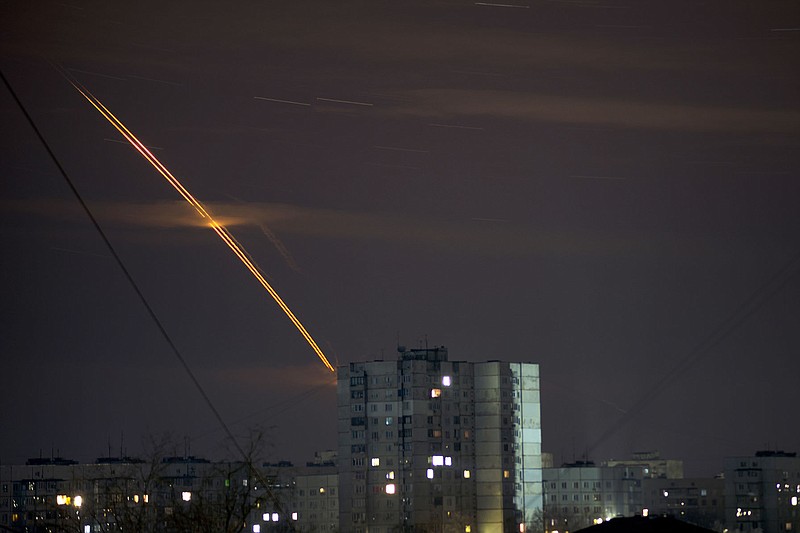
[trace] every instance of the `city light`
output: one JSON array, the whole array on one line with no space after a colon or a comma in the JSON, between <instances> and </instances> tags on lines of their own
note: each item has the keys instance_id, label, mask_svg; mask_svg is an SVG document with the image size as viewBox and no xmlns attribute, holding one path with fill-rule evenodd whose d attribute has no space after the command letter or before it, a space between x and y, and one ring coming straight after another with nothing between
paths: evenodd
<instances>
[{"instance_id":1,"label":"city light","mask_svg":"<svg viewBox=\"0 0 800 533\"><path fill-rule=\"evenodd\" d=\"M441 396L441 389L435 388L433 389L431 389L431 398L437 398Z\"/></svg>"},{"instance_id":2,"label":"city light","mask_svg":"<svg viewBox=\"0 0 800 533\"><path fill-rule=\"evenodd\" d=\"M192 496L191 492L185 491L181 494L182 499L184 502L188 502L190 501Z\"/></svg>"},{"instance_id":3,"label":"city light","mask_svg":"<svg viewBox=\"0 0 800 533\"><path fill-rule=\"evenodd\" d=\"M438 455L434 455L436 456L432 456L432 465L435 466L443 466L444 462L444 456Z\"/></svg>"},{"instance_id":4,"label":"city light","mask_svg":"<svg viewBox=\"0 0 800 533\"><path fill-rule=\"evenodd\" d=\"M80 508L82 505L82 497L79 495L78 495L73 498L73 504L76 508Z\"/></svg>"},{"instance_id":5,"label":"city light","mask_svg":"<svg viewBox=\"0 0 800 533\"><path fill-rule=\"evenodd\" d=\"M442 379L442 385L446 387L449 387L451 384L451 377L449 376L443 376Z\"/></svg>"},{"instance_id":6,"label":"city light","mask_svg":"<svg viewBox=\"0 0 800 533\"><path fill-rule=\"evenodd\" d=\"M464 470L463 472L463 476L465 479L469 479L471 477L471 473L470 470Z\"/></svg>"},{"instance_id":7,"label":"city light","mask_svg":"<svg viewBox=\"0 0 800 533\"><path fill-rule=\"evenodd\" d=\"M396 490L396 486L394 483L390 483L385 486L385 492L388 494L395 494Z\"/></svg>"},{"instance_id":8,"label":"city light","mask_svg":"<svg viewBox=\"0 0 800 533\"><path fill-rule=\"evenodd\" d=\"M433 469L430 468L426 470L426 475L428 479L433 479L434 475L434 473Z\"/></svg>"}]
</instances>

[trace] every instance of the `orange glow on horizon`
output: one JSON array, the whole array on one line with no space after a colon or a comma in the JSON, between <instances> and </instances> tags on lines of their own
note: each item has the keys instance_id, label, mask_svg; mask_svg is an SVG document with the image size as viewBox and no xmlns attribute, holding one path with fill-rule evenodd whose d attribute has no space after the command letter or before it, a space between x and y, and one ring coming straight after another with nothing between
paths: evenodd
<instances>
[{"instance_id":1,"label":"orange glow on horizon","mask_svg":"<svg viewBox=\"0 0 800 533\"><path fill-rule=\"evenodd\" d=\"M87 90L70 81L73 86L130 144L134 148L156 169L201 216L206 219L207 224L233 252L274 300L287 316L311 347L322 362L332 372L336 371L307 330L265 278L243 248L226 228L212 217L204 207L138 139L134 134L93 95Z\"/></svg>"}]
</instances>

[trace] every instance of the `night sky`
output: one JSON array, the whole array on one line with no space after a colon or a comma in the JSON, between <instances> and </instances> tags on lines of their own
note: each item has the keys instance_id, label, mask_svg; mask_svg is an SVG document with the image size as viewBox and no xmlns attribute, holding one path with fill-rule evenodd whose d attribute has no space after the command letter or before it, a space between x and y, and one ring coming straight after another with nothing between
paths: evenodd
<instances>
[{"instance_id":1,"label":"night sky","mask_svg":"<svg viewBox=\"0 0 800 533\"><path fill-rule=\"evenodd\" d=\"M107 105L239 240L334 363L396 358L396 346L447 345L452 360L509 360L541 363L544 449L561 460L622 458L645 449L685 460L688 474L712 475L722 469L722 457L773 448L800 451L800 7L796 1L508 0L496 4L457 0L403 1L4 1L0 3L0 66L209 396L238 436L256 427L265 430L269 458L307 461L315 450L336 447L335 380L274 302L185 202L74 89L59 71L63 68ZM1 181L0 463L54 453L84 461L112 452L141 453L148 439L167 432L198 455L220 456L224 434L5 87L0 91Z\"/></svg>"}]
</instances>

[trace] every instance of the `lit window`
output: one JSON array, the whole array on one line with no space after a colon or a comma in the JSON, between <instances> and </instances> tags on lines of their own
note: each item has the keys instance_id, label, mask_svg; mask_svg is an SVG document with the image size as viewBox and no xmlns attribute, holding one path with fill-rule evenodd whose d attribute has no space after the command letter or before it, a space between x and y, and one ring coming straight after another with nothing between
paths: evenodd
<instances>
[{"instance_id":1,"label":"lit window","mask_svg":"<svg viewBox=\"0 0 800 533\"><path fill-rule=\"evenodd\" d=\"M386 479L392 480L395 479L395 473L394 471L390 471L390 472L386 474Z\"/></svg>"},{"instance_id":2,"label":"lit window","mask_svg":"<svg viewBox=\"0 0 800 533\"><path fill-rule=\"evenodd\" d=\"M56 500L57 501L57 505L64 505L69 503L69 498L65 495L57 495Z\"/></svg>"},{"instance_id":3,"label":"lit window","mask_svg":"<svg viewBox=\"0 0 800 533\"><path fill-rule=\"evenodd\" d=\"M325 489L324 487L320 487L319 492L320 494L324 494L325 493Z\"/></svg>"},{"instance_id":4,"label":"lit window","mask_svg":"<svg viewBox=\"0 0 800 533\"><path fill-rule=\"evenodd\" d=\"M449 376L443 376L442 379L442 385L446 387L449 387L451 384L451 377Z\"/></svg>"},{"instance_id":5,"label":"lit window","mask_svg":"<svg viewBox=\"0 0 800 533\"><path fill-rule=\"evenodd\" d=\"M791 505L793 506L797 506L798 504L798 498L797 496L793 496L791 499Z\"/></svg>"},{"instance_id":6,"label":"lit window","mask_svg":"<svg viewBox=\"0 0 800 533\"><path fill-rule=\"evenodd\" d=\"M508 470L504 470L503 473L503 477L507 479L510 477L510 472Z\"/></svg>"},{"instance_id":7,"label":"lit window","mask_svg":"<svg viewBox=\"0 0 800 533\"><path fill-rule=\"evenodd\" d=\"M85 533L90 533L91 531L91 526L89 525L85 525L83 530L84 532Z\"/></svg>"},{"instance_id":8,"label":"lit window","mask_svg":"<svg viewBox=\"0 0 800 533\"><path fill-rule=\"evenodd\" d=\"M270 513L264 513L262 517L263 521L268 522L269 522L271 517L270 518Z\"/></svg>"},{"instance_id":9,"label":"lit window","mask_svg":"<svg viewBox=\"0 0 800 533\"><path fill-rule=\"evenodd\" d=\"M395 494L396 488L395 484L391 483L386 485L385 490L387 494Z\"/></svg>"},{"instance_id":10,"label":"lit window","mask_svg":"<svg viewBox=\"0 0 800 533\"><path fill-rule=\"evenodd\" d=\"M73 498L73 505L76 507L80 508L82 505L82 497L79 495L78 495Z\"/></svg>"},{"instance_id":11,"label":"lit window","mask_svg":"<svg viewBox=\"0 0 800 533\"><path fill-rule=\"evenodd\" d=\"M649 509L645 508L643 508L642 513L642 517L648 517L649 515Z\"/></svg>"},{"instance_id":12,"label":"lit window","mask_svg":"<svg viewBox=\"0 0 800 533\"><path fill-rule=\"evenodd\" d=\"M464 478L468 479L471 477L471 473L470 470L464 470L463 475Z\"/></svg>"},{"instance_id":13,"label":"lit window","mask_svg":"<svg viewBox=\"0 0 800 533\"><path fill-rule=\"evenodd\" d=\"M524 523L520 523L519 526L519 531L520 533L524 533L525 531L525 525Z\"/></svg>"},{"instance_id":14,"label":"lit window","mask_svg":"<svg viewBox=\"0 0 800 533\"><path fill-rule=\"evenodd\" d=\"M471 533L471 527L470 525L466 525L465 528L465 533Z\"/></svg>"},{"instance_id":15,"label":"lit window","mask_svg":"<svg viewBox=\"0 0 800 533\"><path fill-rule=\"evenodd\" d=\"M277 522L279 521L279 517L278 513L273 513L272 516L272 520L273 522Z\"/></svg>"},{"instance_id":16,"label":"lit window","mask_svg":"<svg viewBox=\"0 0 800 533\"><path fill-rule=\"evenodd\" d=\"M450 457L445 457L444 462L445 466L452 466L452 458Z\"/></svg>"},{"instance_id":17,"label":"lit window","mask_svg":"<svg viewBox=\"0 0 800 533\"><path fill-rule=\"evenodd\" d=\"M135 494L133 498L134 502L134 503L138 503L139 501L139 495L137 494Z\"/></svg>"},{"instance_id":18,"label":"lit window","mask_svg":"<svg viewBox=\"0 0 800 533\"><path fill-rule=\"evenodd\" d=\"M293 512L291 516L294 521L298 520L298 514L297 512Z\"/></svg>"},{"instance_id":19,"label":"lit window","mask_svg":"<svg viewBox=\"0 0 800 533\"><path fill-rule=\"evenodd\" d=\"M149 496L148 494L144 494L143 497L143 502L145 503L149 503Z\"/></svg>"},{"instance_id":20,"label":"lit window","mask_svg":"<svg viewBox=\"0 0 800 533\"><path fill-rule=\"evenodd\" d=\"M252 529L253 533L260 533L261 530L260 525L256 524L255 523L252 527Z\"/></svg>"},{"instance_id":21,"label":"lit window","mask_svg":"<svg viewBox=\"0 0 800 533\"><path fill-rule=\"evenodd\" d=\"M444 463L444 457L440 455L437 455L432 457L432 465L435 466L442 466Z\"/></svg>"},{"instance_id":22,"label":"lit window","mask_svg":"<svg viewBox=\"0 0 800 533\"><path fill-rule=\"evenodd\" d=\"M375 467L380 466L380 458L376 457L375 457L371 459L371 466Z\"/></svg>"},{"instance_id":23,"label":"lit window","mask_svg":"<svg viewBox=\"0 0 800 533\"><path fill-rule=\"evenodd\" d=\"M428 468L426 472L426 475L428 479L433 479L434 475L434 473L433 469Z\"/></svg>"},{"instance_id":24,"label":"lit window","mask_svg":"<svg viewBox=\"0 0 800 533\"><path fill-rule=\"evenodd\" d=\"M191 500L191 492L185 491L183 491L181 496L183 501L187 502Z\"/></svg>"},{"instance_id":25,"label":"lit window","mask_svg":"<svg viewBox=\"0 0 800 533\"><path fill-rule=\"evenodd\" d=\"M435 388L433 389L431 389L431 398L437 398L441 396L441 389Z\"/></svg>"}]
</instances>

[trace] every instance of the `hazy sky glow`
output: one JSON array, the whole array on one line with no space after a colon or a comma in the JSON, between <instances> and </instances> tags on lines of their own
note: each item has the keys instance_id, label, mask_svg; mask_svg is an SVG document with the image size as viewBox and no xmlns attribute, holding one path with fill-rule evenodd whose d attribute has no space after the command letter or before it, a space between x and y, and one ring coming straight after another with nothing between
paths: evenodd
<instances>
[{"instance_id":1,"label":"hazy sky glow","mask_svg":"<svg viewBox=\"0 0 800 533\"><path fill-rule=\"evenodd\" d=\"M649 449L686 460L689 473L714 474L725 456L774 447L800 452L800 415L796 414L800 335L800 9L794 1L525 0L516 8L453 0L397 2L367 1L116 2L85 0L22 2L0 2L0 65L214 403L237 434L264 427L272 458L306 461L314 450L336 446L334 378L271 299L180 197L63 78L53 64L65 69L109 107L242 244L334 364L396 356L395 345L446 344L453 360L507 359L541 363L544 448L566 462L590 450L595 461ZM223 435L5 88L0 94L2 283L0 461L10 463L53 450L84 461L106 453L109 441L135 455L148 435L189 436L196 454L218 455Z\"/></svg>"}]
</instances>

